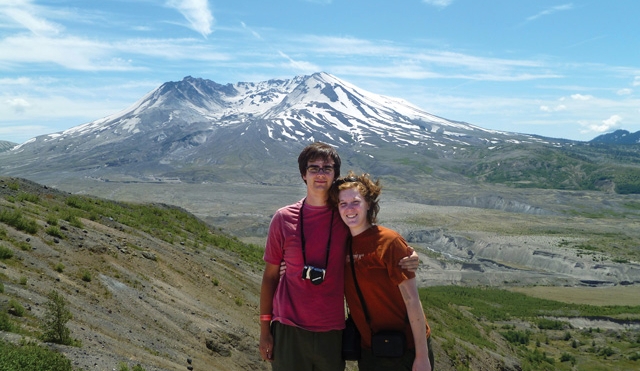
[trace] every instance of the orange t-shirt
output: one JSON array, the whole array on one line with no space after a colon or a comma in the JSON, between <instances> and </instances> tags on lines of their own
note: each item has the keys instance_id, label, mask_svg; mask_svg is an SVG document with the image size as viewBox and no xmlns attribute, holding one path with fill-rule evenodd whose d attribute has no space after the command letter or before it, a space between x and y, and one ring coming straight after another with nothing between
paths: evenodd
<instances>
[{"instance_id":1,"label":"orange t-shirt","mask_svg":"<svg viewBox=\"0 0 640 371\"><path fill-rule=\"evenodd\" d=\"M398 264L401 259L410 255L412 250L398 233L385 227L375 225L353 238L352 244L357 281L365 301L371 321L369 326L365 318L363 309L355 287L351 267L348 246L345 267L345 295L351 314L362 337L362 348L371 348L371 334L383 330L400 330L404 331L409 349L415 349L412 331L408 319L407 310L398 285L404 281L415 277L415 273L400 269ZM427 324L425 331L428 337L431 332Z\"/></svg>"}]
</instances>

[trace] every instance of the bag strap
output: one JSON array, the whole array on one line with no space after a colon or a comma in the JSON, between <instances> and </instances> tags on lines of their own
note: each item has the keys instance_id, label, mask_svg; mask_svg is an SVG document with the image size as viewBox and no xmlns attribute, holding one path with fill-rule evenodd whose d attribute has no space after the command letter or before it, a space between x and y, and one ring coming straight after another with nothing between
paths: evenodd
<instances>
[{"instance_id":1,"label":"bag strap","mask_svg":"<svg viewBox=\"0 0 640 371\"><path fill-rule=\"evenodd\" d=\"M356 290L364 312L365 318L371 329L370 323L370 319L366 304L363 296L359 286L357 280L354 264L354 259L352 245L352 235L348 235L348 240L350 259L350 264Z\"/></svg>"},{"instance_id":2,"label":"bag strap","mask_svg":"<svg viewBox=\"0 0 640 371\"><path fill-rule=\"evenodd\" d=\"M350 260L350 264L356 290L360 301L362 305L365 318L373 335L373 331L371 328L370 318L368 310L362 293L358 284L355 269L354 262L354 258L352 244L352 237L350 234L348 237L348 241ZM408 312L405 318L405 323L409 323Z\"/></svg>"}]
</instances>

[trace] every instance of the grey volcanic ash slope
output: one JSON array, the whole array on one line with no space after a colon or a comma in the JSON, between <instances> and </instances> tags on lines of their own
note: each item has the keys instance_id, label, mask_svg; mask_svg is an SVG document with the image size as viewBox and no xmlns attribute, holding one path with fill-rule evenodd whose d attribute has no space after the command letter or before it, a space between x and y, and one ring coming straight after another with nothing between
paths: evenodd
<instances>
[{"instance_id":1,"label":"grey volcanic ash slope","mask_svg":"<svg viewBox=\"0 0 640 371\"><path fill-rule=\"evenodd\" d=\"M12 252L12 257L0 261L0 274L4 287L0 300L3 310L10 299L29 309L23 318L12 318L27 337L36 337L48 292L55 290L64 296L73 315L68 325L72 337L81 341L82 347L54 346L82 369L113 370L122 362L132 365L139 363L148 371L186 369L189 359L194 370L227 370L266 369L257 351L257 304L259 293L259 248L242 244L230 237L219 234L182 210L162 205L130 205L74 196L14 178L0 178L0 213L17 213L24 222L35 221L37 232L28 233L10 224L0 223L0 247ZM1 333L2 337L16 341L24 335Z\"/></svg>"}]
</instances>

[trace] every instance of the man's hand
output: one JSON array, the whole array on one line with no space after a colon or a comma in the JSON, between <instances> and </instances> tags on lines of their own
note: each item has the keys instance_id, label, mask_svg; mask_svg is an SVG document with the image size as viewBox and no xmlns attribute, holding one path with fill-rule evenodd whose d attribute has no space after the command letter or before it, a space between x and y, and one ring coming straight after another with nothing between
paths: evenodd
<instances>
[{"instance_id":1,"label":"man's hand","mask_svg":"<svg viewBox=\"0 0 640 371\"><path fill-rule=\"evenodd\" d=\"M419 264L419 257L416 251L412 249L413 250L412 255L411 255L400 260L399 264L402 269L407 270L411 272L416 272L418 268Z\"/></svg>"}]
</instances>

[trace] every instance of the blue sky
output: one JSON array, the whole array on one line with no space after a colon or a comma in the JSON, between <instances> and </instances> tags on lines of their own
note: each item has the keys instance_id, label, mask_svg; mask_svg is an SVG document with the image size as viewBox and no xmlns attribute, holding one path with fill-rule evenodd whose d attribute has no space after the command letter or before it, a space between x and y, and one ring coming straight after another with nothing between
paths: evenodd
<instances>
[{"instance_id":1,"label":"blue sky","mask_svg":"<svg viewBox=\"0 0 640 371\"><path fill-rule=\"evenodd\" d=\"M640 1L634 0L519 0L152 0L0 0L0 139L21 143L32 137L60 131L121 111L164 82L181 80L185 76L201 77L220 83L255 82L325 71L370 92L404 99L433 114L452 120L468 122L485 128L585 141L617 129L640 131Z\"/></svg>"}]
</instances>

